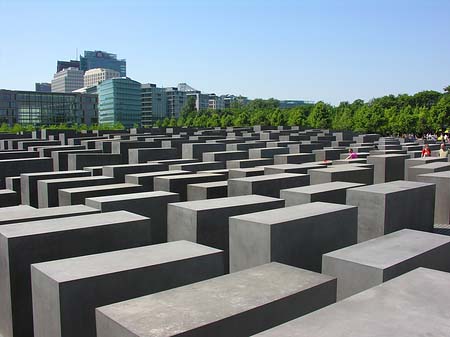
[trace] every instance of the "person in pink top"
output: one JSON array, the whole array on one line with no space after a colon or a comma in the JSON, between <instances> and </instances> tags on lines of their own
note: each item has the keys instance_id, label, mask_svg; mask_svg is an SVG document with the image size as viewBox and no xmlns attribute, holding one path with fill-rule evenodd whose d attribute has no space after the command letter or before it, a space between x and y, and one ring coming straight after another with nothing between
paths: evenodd
<instances>
[{"instance_id":1,"label":"person in pink top","mask_svg":"<svg viewBox=\"0 0 450 337\"><path fill-rule=\"evenodd\" d=\"M358 157L357 154L358 153L353 152L353 150L351 147L349 150L349 155L344 159L347 160L352 159L356 159Z\"/></svg>"}]
</instances>

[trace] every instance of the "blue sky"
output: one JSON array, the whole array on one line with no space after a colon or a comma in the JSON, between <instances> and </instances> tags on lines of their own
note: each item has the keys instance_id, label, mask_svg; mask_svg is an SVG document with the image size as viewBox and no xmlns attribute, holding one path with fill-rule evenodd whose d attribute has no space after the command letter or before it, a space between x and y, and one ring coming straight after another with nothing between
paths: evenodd
<instances>
[{"instance_id":1,"label":"blue sky","mask_svg":"<svg viewBox=\"0 0 450 337\"><path fill-rule=\"evenodd\" d=\"M70 1L30 0L0 0L1 28L0 59L0 88L33 90L35 82L50 81L56 68L56 60L73 59L84 50L105 50L127 59L127 76L139 81L155 83L161 86L174 86L183 81L204 92L243 94L252 98L265 98L321 100L335 104L345 100L368 99L386 94L411 93L431 89L441 91L443 87L450 84L450 0L366 0L296 0L261 1L251 0L208 1L204 0L137 1L91 0Z\"/></svg>"}]
</instances>

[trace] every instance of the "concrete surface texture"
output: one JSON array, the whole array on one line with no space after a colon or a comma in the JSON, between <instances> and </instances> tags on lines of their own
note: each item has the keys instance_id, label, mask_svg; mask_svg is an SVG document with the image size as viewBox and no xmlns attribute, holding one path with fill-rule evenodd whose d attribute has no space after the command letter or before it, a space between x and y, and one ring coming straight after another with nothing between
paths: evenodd
<instances>
[{"instance_id":1,"label":"concrete surface texture","mask_svg":"<svg viewBox=\"0 0 450 337\"><path fill-rule=\"evenodd\" d=\"M177 335L230 337L228 336L245 337L296 317L301 316L335 301L335 279L327 276L276 263L272 263L243 271L223 276L143 297L96 309L97 337L149 336L160 337Z\"/></svg>"}]
</instances>

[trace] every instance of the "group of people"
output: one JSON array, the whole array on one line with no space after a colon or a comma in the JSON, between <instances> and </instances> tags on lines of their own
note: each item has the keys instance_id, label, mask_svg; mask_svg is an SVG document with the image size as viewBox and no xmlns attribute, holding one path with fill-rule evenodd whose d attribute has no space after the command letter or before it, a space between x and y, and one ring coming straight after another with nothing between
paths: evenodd
<instances>
[{"instance_id":1,"label":"group of people","mask_svg":"<svg viewBox=\"0 0 450 337\"><path fill-rule=\"evenodd\" d=\"M439 157L444 158L448 158L449 154L449 150L446 148L446 144L445 143L441 143L440 149L439 152ZM428 144L425 144L424 148L423 148L421 157L430 157L431 155L431 151Z\"/></svg>"}]
</instances>

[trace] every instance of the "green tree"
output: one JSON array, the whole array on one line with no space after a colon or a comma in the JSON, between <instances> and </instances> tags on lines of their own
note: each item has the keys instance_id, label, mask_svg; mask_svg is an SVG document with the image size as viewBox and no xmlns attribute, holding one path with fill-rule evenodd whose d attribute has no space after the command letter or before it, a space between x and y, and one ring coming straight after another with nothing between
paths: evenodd
<instances>
[{"instance_id":1,"label":"green tree","mask_svg":"<svg viewBox=\"0 0 450 337\"><path fill-rule=\"evenodd\" d=\"M316 128L329 128L331 125L331 112L332 110L330 105L323 103L325 102L319 101L321 102L316 103L310 114L308 118L308 123L311 127Z\"/></svg>"}]
</instances>

